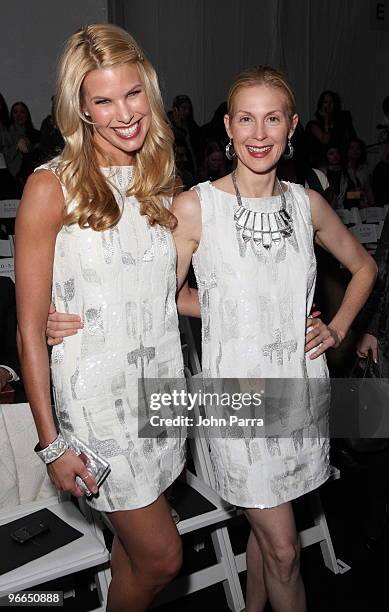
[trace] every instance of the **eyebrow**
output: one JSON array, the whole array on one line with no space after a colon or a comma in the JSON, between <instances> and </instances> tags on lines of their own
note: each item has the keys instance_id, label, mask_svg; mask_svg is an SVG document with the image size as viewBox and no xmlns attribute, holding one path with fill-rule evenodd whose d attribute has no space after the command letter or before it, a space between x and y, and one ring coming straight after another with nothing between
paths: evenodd
<instances>
[{"instance_id":1,"label":"eyebrow","mask_svg":"<svg viewBox=\"0 0 389 612\"><path fill-rule=\"evenodd\" d=\"M142 85L143 84L139 83L135 85L132 88L126 92L126 96L127 95L135 90L140 87L142 87ZM109 96L98 95L91 98L91 101L93 101L97 99L110 99Z\"/></svg>"},{"instance_id":2,"label":"eyebrow","mask_svg":"<svg viewBox=\"0 0 389 612\"><path fill-rule=\"evenodd\" d=\"M280 109L276 109L275 110L267 111L269 112L265 113L266 117L267 115L279 112L279 113L283 113L284 111ZM236 113L241 113L251 115L253 115L253 113L249 111L241 110L237 110Z\"/></svg>"}]
</instances>

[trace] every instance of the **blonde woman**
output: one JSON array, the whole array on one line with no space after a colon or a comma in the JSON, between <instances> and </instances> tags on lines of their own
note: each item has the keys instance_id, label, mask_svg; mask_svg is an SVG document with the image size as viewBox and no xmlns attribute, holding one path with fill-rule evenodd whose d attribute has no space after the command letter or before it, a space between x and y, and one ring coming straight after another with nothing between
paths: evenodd
<instances>
[{"instance_id":1,"label":"blonde woman","mask_svg":"<svg viewBox=\"0 0 389 612\"><path fill-rule=\"evenodd\" d=\"M108 611L145 611L157 592L175 576L181 564L181 543L163 493L184 468L184 441L180 439L139 439L137 433L138 377L181 377L183 369L175 301L176 281L176 254L171 231L176 222L167 205L173 193L174 179L173 137L163 109L156 73L131 35L112 25L88 25L69 39L60 61L56 102L56 119L66 144L62 155L36 171L28 180L18 214L16 236L16 264L20 354L25 385L38 432L40 454L56 487L80 497L84 492L75 479L79 476L94 495L88 501L94 508L108 512L117 534L112 547L112 580L109 592ZM84 321L83 333L68 338L54 349L51 360L59 434L52 416L49 383L49 368L45 339L46 320L52 294L57 309L78 314ZM100 489L80 458L67 445L67 435L74 434L109 462L112 471Z\"/></svg>"},{"instance_id":2,"label":"blonde woman","mask_svg":"<svg viewBox=\"0 0 389 612\"><path fill-rule=\"evenodd\" d=\"M192 259L197 279L203 324L202 337L202 367L204 376L216 378L273 378L327 379L328 373L324 353L328 348L339 346L374 284L376 267L372 259L345 228L331 208L321 196L296 184L278 182L276 176L277 163L283 153L292 154L290 139L298 122L294 94L284 75L269 67L260 66L243 72L231 87L225 124L230 141L226 153L238 163L234 172L214 182L207 181L178 196L172 209L178 220L174 233L178 256L178 287L182 286ZM292 500L320 486L329 477L329 441L327 437L328 395L303 406L309 416L306 429L291 431L292 437L233 439L225 432L210 441L217 492L227 501L243 508L252 528L247 547L247 612L261 612L269 599L274 612L304 612L306 608L305 593L299 569L299 543L291 504ZM313 246L314 239L328 250L351 271L352 278L341 306L333 320L327 326L311 312L316 276L316 265ZM179 295L178 307L196 317L195 296L183 286ZM74 333L69 322L50 323L51 335ZM65 320L58 312L53 319Z\"/></svg>"},{"instance_id":3,"label":"blonde woman","mask_svg":"<svg viewBox=\"0 0 389 612\"><path fill-rule=\"evenodd\" d=\"M278 182L276 175L277 164L282 154L292 155L290 140L298 122L294 94L284 75L269 67L260 66L243 72L230 88L225 126L230 140L226 153L237 160L236 171L214 182L207 181L177 196L173 209L178 221L174 234L178 253L178 286L184 282L191 259L195 270L203 319L202 366L204 375L210 377L327 379L328 374L324 353L329 347L338 347L347 333L353 320L366 300L375 281L376 265L363 248L344 227L332 209L320 195L297 184ZM301 408L304 423L295 430L289 425L290 437L232 439L228 435L210 440L217 490L224 499L243 508L252 528L247 547L247 612L261 612L269 599L274 612L304 612L306 608L304 588L299 570L299 544L290 501L318 487L329 477L329 443L326 433L328 397L313 396ZM343 301L332 321L326 326L318 317L310 318L316 275L316 265L313 246L314 240L333 254L353 274ZM302 420L292 401L283 418ZM181 291L181 306L186 302Z\"/></svg>"}]
</instances>

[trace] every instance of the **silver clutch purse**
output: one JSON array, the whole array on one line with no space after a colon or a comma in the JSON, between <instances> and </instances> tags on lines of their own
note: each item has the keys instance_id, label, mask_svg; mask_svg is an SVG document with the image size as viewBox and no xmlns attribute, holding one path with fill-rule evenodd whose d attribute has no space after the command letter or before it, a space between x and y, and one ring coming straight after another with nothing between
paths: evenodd
<instances>
[{"instance_id":1,"label":"silver clutch purse","mask_svg":"<svg viewBox=\"0 0 389 612\"><path fill-rule=\"evenodd\" d=\"M101 458L98 454L82 441L72 434L67 434L67 438L70 448L78 455L83 455L83 459L86 465L87 470L92 474L96 481L97 487L100 487L103 482L111 471L110 465L105 459ZM79 487L83 490L88 497L93 495L84 482L78 475L76 481Z\"/></svg>"}]
</instances>

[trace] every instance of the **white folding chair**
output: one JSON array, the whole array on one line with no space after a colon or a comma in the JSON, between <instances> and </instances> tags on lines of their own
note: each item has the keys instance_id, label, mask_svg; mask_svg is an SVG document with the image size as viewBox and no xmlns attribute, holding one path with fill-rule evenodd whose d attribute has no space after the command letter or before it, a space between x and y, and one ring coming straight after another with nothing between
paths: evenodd
<instances>
[{"instance_id":1,"label":"white folding chair","mask_svg":"<svg viewBox=\"0 0 389 612\"><path fill-rule=\"evenodd\" d=\"M15 219L17 211L20 201L19 199L5 199L0 201L0 219Z\"/></svg>"},{"instance_id":2,"label":"white folding chair","mask_svg":"<svg viewBox=\"0 0 389 612\"><path fill-rule=\"evenodd\" d=\"M91 588L96 588L99 596L99 603L94 612L105 612L108 588L110 580L109 561L109 553L106 547L99 518L94 514L86 504L81 502L79 509L74 503L53 493L51 497L4 507L0 511L0 526L44 508L48 509L71 526L83 533L82 537L41 557L19 567L0 576L0 601L5 600L8 593L22 591L41 584L44 591L44 583L90 568L93 568L94 580ZM33 470L32 478L39 480L38 468L46 472L44 463L38 465L32 449L36 439L36 431L28 405L11 404L0 406L1 415L8 415L8 423L14 426L14 419L21 415L28 425L24 427L22 422L22 433L21 440L25 440L22 465L27 469L30 451ZM66 595L75 595L73 590ZM26 479L28 475L24 474L22 478ZM15 455L15 447L12 454ZM77 601L74 608L77 609ZM2 477L0 473L0 483Z\"/></svg>"},{"instance_id":3,"label":"white folding chair","mask_svg":"<svg viewBox=\"0 0 389 612\"><path fill-rule=\"evenodd\" d=\"M7 257L1 258L0 256L0 276L6 276L10 278L15 282L14 261L13 257Z\"/></svg>"},{"instance_id":4,"label":"white folding chair","mask_svg":"<svg viewBox=\"0 0 389 612\"><path fill-rule=\"evenodd\" d=\"M14 256L14 245L13 238L10 236L6 237L8 238L0 239L0 258L9 258Z\"/></svg>"},{"instance_id":5,"label":"white folding chair","mask_svg":"<svg viewBox=\"0 0 389 612\"><path fill-rule=\"evenodd\" d=\"M7 234L13 233L14 224L13 220L15 219L20 200L16 199L9 199L5 200L0 200L0 229Z\"/></svg>"}]
</instances>

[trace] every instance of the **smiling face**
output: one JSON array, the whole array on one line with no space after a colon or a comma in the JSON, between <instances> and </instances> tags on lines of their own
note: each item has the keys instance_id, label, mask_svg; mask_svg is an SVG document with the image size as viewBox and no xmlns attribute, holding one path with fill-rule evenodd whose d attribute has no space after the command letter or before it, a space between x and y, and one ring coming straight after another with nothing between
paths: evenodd
<instances>
[{"instance_id":1,"label":"smiling face","mask_svg":"<svg viewBox=\"0 0 389 612\"><path fill-rule=\"evenodd\" d=\"M88 115L87 119L93 123L93 133L96 144L109 156L113 163L120 165L131 164L136 153L142 146L150 127L152 113L149 101L139 75L136 64L127 63L112 67L93 70L87 74L83 82L81 91L82 99L82 111Z\"/></svg>"},{"instance_id":2,"label":"smiling face","mask_svg":"<svg viewBox=\"0 0 389 612\"><path fill-rule=\"evenodd\" d=\"M274 168L284 151L286 146L287 140L293 133L298 121L298 115L290 116L286 94L280 88L264 85L255 85L241 88L235 95L232 117L225 115L225 124L228 135L233 140L233 144L238 160L253 172L260 173L266 173Z\"/></svg>"}]
</instances>

